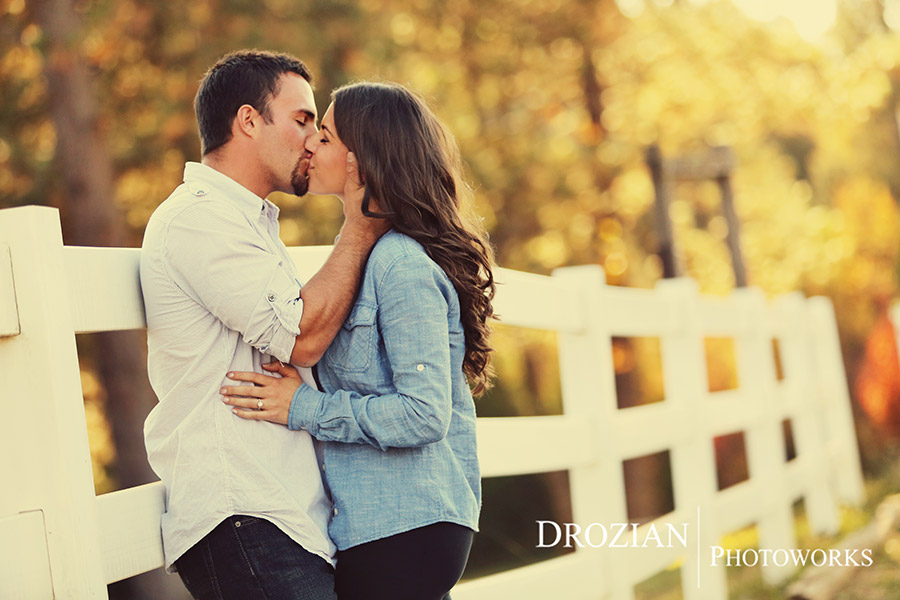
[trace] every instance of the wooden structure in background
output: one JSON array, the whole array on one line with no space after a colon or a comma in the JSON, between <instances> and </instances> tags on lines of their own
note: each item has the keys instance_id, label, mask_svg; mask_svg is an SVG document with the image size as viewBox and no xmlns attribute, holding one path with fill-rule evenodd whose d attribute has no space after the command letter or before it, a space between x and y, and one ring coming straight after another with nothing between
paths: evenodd
<instances>
[{"instance_id":1,"label":"wooden structure in background","mask_svg":"<svg viewBox=\"0 0 900 600\"><path fill-rule=\"evenodd\" d=\"M655 193L655 210L659 243L659 255L663 265L663 278L674 278L684 274L679 260L672 222L669 212L671 182L683 181L714 180L720 189L722 201L722 209L728 230L726 240L732 260L736 287L746 287L748 283L740 243L740 223L735 211L731 179L735 164L733 152L727 147L714 147L705 155L688 156L669 159L663 157L658 146L654 145L648 148L645 156L653 181Z\"/></svg>"}]
</instances>

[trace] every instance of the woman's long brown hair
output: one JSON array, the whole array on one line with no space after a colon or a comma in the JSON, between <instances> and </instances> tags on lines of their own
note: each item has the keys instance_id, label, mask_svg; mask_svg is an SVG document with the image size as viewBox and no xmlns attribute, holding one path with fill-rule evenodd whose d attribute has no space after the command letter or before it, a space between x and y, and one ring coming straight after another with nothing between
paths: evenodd
<instances>
[{"instance_id":1,"label":"woman's long brown hair","mask_svg":"<svg viewBox=\"0 0 900 600\"><path fill-rule=\"evenodd\" d=\"M461 178L461 161L455 141L422 99L400 85L387 83L355 83L333 91L335 127L339 138L356 155L359 174L366 187L362 210L366 215L387 218L395 229L420 243L433 261L441 267L453 284L460 301L461 319L465 335L465 354L463 369L477 397L489 387L492 374L489 318L493 316L492 300L496 291L492 271L493 252L479 221L469 214L469 190ZM379 213L369 211L369 198L376 199Z\"/></svg>"}]
</instances>

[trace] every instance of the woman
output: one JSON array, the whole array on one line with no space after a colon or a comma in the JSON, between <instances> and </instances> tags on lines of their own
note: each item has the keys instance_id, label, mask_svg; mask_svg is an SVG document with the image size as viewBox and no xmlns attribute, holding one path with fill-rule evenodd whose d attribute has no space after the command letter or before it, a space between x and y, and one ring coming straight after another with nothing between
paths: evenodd
<instances>
[{"instance_id":1,"label":"woman","mask_svg":"<svg viewBox=\"0 0 900 600\"><path fill-rule=\"evenodd\" d=\"M289 367L266 365L283 378L251 373L230 373L228 377L257 385L223 388L225 400L241 418L269 420L307 431L323 443L323 478L333 497L334 510L329 532L337 546L336 589L341 600L380 598L419 600L446 599L464 569L480 510L480 480L476 449L474 394L479 394L489 385L489 328L494 290L491 250L482 232L463 218L460 207L464 190L459 178L459 156L453 140L423 101L399 85L362 83L335 90L318 135L309 138L309 190L315 194L342 194L349 151L355 155L366 191L362 208L366 215L388 219L392 226L371 251L356 305L317 368L318 391Z\"/></svg>"}]
</instances>

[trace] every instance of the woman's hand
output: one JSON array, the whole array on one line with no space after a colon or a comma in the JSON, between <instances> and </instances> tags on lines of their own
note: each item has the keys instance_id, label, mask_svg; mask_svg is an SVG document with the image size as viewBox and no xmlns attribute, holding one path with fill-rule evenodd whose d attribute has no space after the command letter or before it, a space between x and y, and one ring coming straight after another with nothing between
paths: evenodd
<instances>
[{"instance_id":1,"label":"woman's hand","mask_svg":"<svg viewBox=\"0 0 900 600\"><path fill-rule=\"evenodd\" d=\"M294 392L303 382L295 367L277 362L261 365L267 371L279 373L281 378L253 372L229 372L226 377L238 381L248 382L256 385L227 386L220 389L224 403L233 406L233 413L242 418L252 420L264 420L279 424L286 425Z\"/></svg>"}]
</instances>

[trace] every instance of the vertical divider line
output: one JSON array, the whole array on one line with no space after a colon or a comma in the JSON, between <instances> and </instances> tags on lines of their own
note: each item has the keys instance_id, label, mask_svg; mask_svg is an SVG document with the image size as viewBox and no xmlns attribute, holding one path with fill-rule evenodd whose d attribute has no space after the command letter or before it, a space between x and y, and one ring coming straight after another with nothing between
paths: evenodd
<instances>
[{"instance_id":1,"label":"vertical divider line","mask_svg":"<svg viewBox=\"0 0 900 600\"><path fill-rule=\"evenodd\" d=\"M697 532L696 536L697 542L697 587L699 590L701 586L700 573L701 570L700 565L701 556L700 539L701 539L700 532L700 526L701 518L700 511L700 507L698 504L697 509Z\"/></svg>"}]
</instances>

